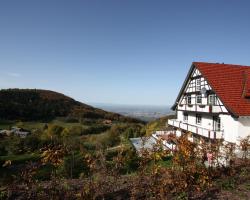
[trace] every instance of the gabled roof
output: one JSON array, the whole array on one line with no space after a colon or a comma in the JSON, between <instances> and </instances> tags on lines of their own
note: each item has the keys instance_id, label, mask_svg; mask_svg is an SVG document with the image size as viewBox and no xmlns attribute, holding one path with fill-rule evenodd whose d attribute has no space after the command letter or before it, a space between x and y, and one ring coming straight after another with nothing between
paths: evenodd
<instances>
[{"instance_id":1,"label":"gabled roof","mask_svg":"<svg viewBox=\"0 0 250 200\"><path fill-rule=\"evenodd\" d=\"M220 99L229 112L236 117L243 116L250 116L250 66L235 65L229 64L210 63L198 62L193 62L188 74L185 80L181 90L172 109L175 109L179 101L191 74L194 68L198 69L216 94Z\"/></svg>"}]
</instances>

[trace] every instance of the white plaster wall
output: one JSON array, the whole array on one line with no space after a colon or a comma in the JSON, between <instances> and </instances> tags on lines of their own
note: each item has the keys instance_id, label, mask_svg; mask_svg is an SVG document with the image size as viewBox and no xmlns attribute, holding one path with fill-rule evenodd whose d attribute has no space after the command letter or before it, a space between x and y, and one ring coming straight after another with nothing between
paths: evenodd
<instances>
[{"instance_id":1,"label":"white plaster wall","mask_svg":"<svg viewBox=\"0 0 250 200\"><path fill-rule=\"evenodd\" d=\"M213 128L213 117L211 115L205 114L201 114L202 116L202 121L200 125L196 124L196 114L194 113L189 113L188 118L188 124L203 128L209 129L212 130Z\"/></svg>"},{"instance_id":2,"label":"white plaster wall","mask_svg":"<svg viewBox=\"0 0 250 200\"><path fill-rule=\"evenodd\" d=\"M195 94L191 94L191 104L196 104L196 95Z\"/></svg>"},{"instance_id":3,"label":"white plaster wall","mask_svg":"<svg viewBox=\"0 0 250 200\"><path fill-rule=\"evenodd\" d=\"M207 96L202 95L202 103L203 105L207 105Z\"/></svg>"},{"instance_id":4,"label":"white plaster wall","mask_svg":"<svg viewBox=\"0 0 250 200\"><path fill-rule=\"evenodd\" d=\"M182 133L181 130L176 130L176 136L179 137L183 134Z\"/></svg>"},{"instance_id":5,"label":"white plaster wall","mask_svg":"<svg viewBox=\"0 0 250 200\"><path fill-rule=\"evenodd\" d=\"M239 118L239 121L237 118L233 118L231 115L227 114L220 114L219 116L221 119L221 131L223 131L223 135L226 142L238 143L238 139L246 137L249 133L250 135L250 117L248 118ZM207 129L212 130L213 130L213 116L209 114L202 114L202 121L201 125L196 124L196 114L194 113L188 113L188 124ZM183 111L178 111L177 114L177 118L178 120L183 122Z\"/></svg>"},{"instance_id":6,"label":"white plaster wall","mask_svg":"<svg viewBox=\"0 0 250 200\"><path fill-rule=\"evenodd\" d=\"M238 134L239 140L241 137L241 139L246 137L246 136L250 135L250 117L239 117L239 129Z\"/></svg>"},{"instance_id":7,"label":"white plaster wall","mask_svg":"<svg viewBox=\"0 0 250 200\"><path fill-rule=\"evenodd\" d=\"M177 111L177 120L179 121L183 121L183 111Z\"/></svg>"},{"instance_id":8,"label":"white plaster wall","mask_svg":"<svg viewBox=\"0 0 250 200\"><path fill-rule=\"evenodd\" d=\"M225 131L224 132L224 138L226 142L230 142L235 143L237 142L238 132L239 123L237 118L234 118L230 115L224 114L219 115L219 116L221 119L221 130Z\"/></svg>"}]
</instances>

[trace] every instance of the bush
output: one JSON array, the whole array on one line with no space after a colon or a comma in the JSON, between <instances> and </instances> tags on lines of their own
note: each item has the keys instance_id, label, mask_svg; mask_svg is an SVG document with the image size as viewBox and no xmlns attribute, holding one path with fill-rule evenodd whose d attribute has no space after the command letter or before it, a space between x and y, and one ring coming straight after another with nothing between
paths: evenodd
<instances>
[{"instance_id":1,"label":"bush","mask_svg":"<svg viewBox=\"0 0 250 200\"><path fill-rule=\"evenodd\" d=\"M8 150L7 152L6 148L4 144L0 144L0 156L4 156L8 154Z\"/></svg>"},{"instance_id":2,"label":"bush","mask_svg":"<svg viewBox=\"0 0 250 200\"><path fill-rule=\"evenodd\" d=\"M49 135L54 136L61 136L61 134L64 129L63 127L53 124L49 126L47 131Z\"/></svg>"},{"instance_id":3,"label":"bush","mask_svg":"<svg viewBox=\"0 0 250 200\"><path fill-rule=\"evenodd\" d=\"M140 137L144 135L145 135L145 133L141 126L139 125L128 125L128 126L125 130L123 134L124 134L125 138L127 139L135 137Z\"/></svg>"},{"instance_id":4,"label":"bush","mask_svg":"<svg viewBox=\"0 0 250 200\"><path fill-rule=\"evenodd\" d=\"M84 142L82 145L82 147L89 151L95 150L96 148L96 146L92 143L88 142Z\"/></svg>"},{"instance_id":5,"label":"bush","mask_svg":"<svg viewBox=\"0 0 250 200\"><path fill-rule=\"evenodd\" d=\"M6 149L8 152L8 154L21 154L25 152L24 148L23 139L19 138L21 137L15 136L11 136L6 139L5 140Z\"/></svg>"},{"instance_id":6,"label":"bush","mask_svg":"<svg viewBox=\"0 0 250 200\"><path fill-rule=\"evenodd\" d=\"M50 180L53 169L54 171L54 166L49 164L48 164L41 166L37 171L34 177L35 179L43 181L48 180Z\"/></svg>"},{"instance_id":7,"label":"bush","mask_svg":"<svg viewBox=\"0 0 250 200\"><path fill-rule=\"evenodd\" d=\"M41 141L39 136L35 134L31 134L27 136L23 141L25 148L26 149L30 151L34 151L39 149L41 146Z\"/></svg>"},{"instance_id":8,"label":"bush","mask_svg":"<svg viewBox=\"0 0 250 200\"><path fill-rule=\"evenodd\" d=\"M67 117L64 121L64 122L69 123L77 123L80 121L76 118L71 117Z\"/></svg>"},{"instance_id":9,"label":"bush","mask_svg":"<svg viewBox=\"0 0 250 200\"><path fill-rule=\"evenodd\" d=\"M81 153L73 152L71 154L65 157L64 156L64 160L62 166L59 167L58 172L60 174L61 174L66 177L71 178L79 178L79 175L82 173L87 174L89 171L89 169L86 163L85 162L83 155Z\"/></svg>"},{"instance_id":10,"label":"bush","mask_svg":"<svg viewBox=\"0 0 250 200\"><path fill-rule=\"evenodd\" d=\"M82 135L83 131L83 128L80 126L74 126L70 128L69 128L68 132L69 130L69 135L72 136L78 136Z\"/></svg>"},{"instance_id":11,"label":"bush","mask_svg":"<svg viewBox=\"0 0 250 200\"><path fill-rule=\"evenodd\" d=\"M106 160L111 161L114 157L118 155L118 150L110 150L106 151L106 152L105 156Z\"/></svg>"},{"instance_id":12,"label":"bush","mask_svg":"<svg viewBox=\"0 0 250 200\"><path fill-rule=\"evenodd\" d=\"M109 128L110 130L110 126L104 125L91 125L93 126L89 126L88 128L83 129L82 135L83 133L83 135L96 134L102 133L108 130Z\"/></svg>"},{"instance_id":13,"label":"bush","mask_svg":"<svg viewBox=\"0 0 250 200\"><path fill-rule=\"evenodd\" d=\"M135 150L134 149L130 149L126 152L125 157L125 169L126 173L130 173L137 170L139 166L139 163L140 159L137 154Z\"/></svg>"}]
</instances>

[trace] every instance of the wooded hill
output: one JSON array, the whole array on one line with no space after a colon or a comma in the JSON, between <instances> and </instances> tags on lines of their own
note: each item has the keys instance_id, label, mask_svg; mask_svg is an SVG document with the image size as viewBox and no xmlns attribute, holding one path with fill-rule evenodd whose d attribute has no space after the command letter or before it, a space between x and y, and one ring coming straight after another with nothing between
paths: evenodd
<instances>
[{"instance_id":1,"label":"wooded hill","mask_svg":"<svg viewBox=\"0 0 250 200\"><path fill-rule=\"evenodd\" d=\"M108 119L117 121L128 122L142 122L138 120L128 117L123 116L119 114L105 111L74 100L74 99L57 92L47 90L31 89L5 89L0 91L0 119L7 120L11 120L34 121L39 120L48 121L53 119L57 117L66 117L79 120L86 119Z\"/></svg>"}]
</instances>

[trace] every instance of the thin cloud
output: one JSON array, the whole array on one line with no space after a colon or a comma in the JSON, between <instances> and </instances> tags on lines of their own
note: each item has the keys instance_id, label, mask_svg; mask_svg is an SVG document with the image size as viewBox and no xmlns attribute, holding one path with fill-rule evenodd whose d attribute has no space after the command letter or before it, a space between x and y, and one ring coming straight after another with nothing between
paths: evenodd
<instances>
[{"instance_id":1,"label":"thin cloud","mask_svg":"<svg viewBox=\"0 0 250 200\"><path fill-rule=\"evenodd\" d=\"M14 77L21 77L21 74L17 73L8 73L9 76Z\"/></svg>"}]
</instances>

